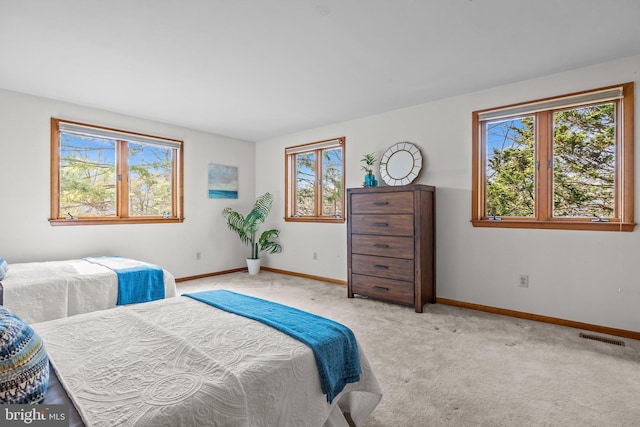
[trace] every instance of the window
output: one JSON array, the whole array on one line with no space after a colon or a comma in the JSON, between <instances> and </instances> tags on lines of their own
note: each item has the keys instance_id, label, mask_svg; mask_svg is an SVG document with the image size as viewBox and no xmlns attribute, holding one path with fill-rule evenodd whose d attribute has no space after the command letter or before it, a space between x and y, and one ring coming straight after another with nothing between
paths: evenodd
<instances>
[{"instance_id":1,"label":"window","mask_svg":"<svg viewBox=\"0 0 640 427\"><path fill-rule=\"evenodd\" d=\"M182 173L182 141L173 140L55 119L51 123L52 128L51 155L51 211L50 224L55 225L178 222L183 222Z\"/></svg>"},{"instance_id":2,"label":"window","mask_svg":"<svg viewBox=\"0 0 640 427\"><path fill-rule=\"evenodd\" d=\"M488 110L473 112L473 153L472 222L473 226L634 231L633 107L633 82L616 86Z\"/></svg>"},{"instance_id":3,"label":"window","mask_svg":"<svg viewBox=\"0 0 640 427\"><path fill-rule=\"evenodd\" d=\"M344 157L345 137L286 148L286 199L285 203L286 221L328 222L344 222Z\"/></svg>"}]
</instances>

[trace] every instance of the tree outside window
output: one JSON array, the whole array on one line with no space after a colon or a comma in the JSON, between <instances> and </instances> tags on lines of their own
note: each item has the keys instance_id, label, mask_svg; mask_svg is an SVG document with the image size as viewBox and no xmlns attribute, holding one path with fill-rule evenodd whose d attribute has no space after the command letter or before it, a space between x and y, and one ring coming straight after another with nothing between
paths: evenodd
<instances>
[{"instance_id":1,"label":"tree outside window","mask_svg":"<svg viewBox=\"0 0 640 427\"><path fill-rule=\"evenodd\" d=\"M127 222L182 222L182 199L181 195L182 166L181 162L182 142L60 120L52 119L52 192L51 225L99 224Z\"/></svg>"},{"instance_id":2,"label":"tree outside window","mask_svg":"<svg viewBox=\"0 0 640 427\"><path fill-rule=\"evenodd\" d=\"M291 147L285 149L287 166L286 171L286 221L327 222L344 222L344 151L345 137Z\"/></svg>"},{"instance_id":3,"label":"tree outside window","mask_svg":"<svg viewBox=\"0 0 640 427\"><path fill-rule=\"evenodd\" d=\"M606 230L632 231L634 227L633 194L633 83L473 113L474 132L473 201L472 222L474 226Z\"/></svg>"}]
</instances>

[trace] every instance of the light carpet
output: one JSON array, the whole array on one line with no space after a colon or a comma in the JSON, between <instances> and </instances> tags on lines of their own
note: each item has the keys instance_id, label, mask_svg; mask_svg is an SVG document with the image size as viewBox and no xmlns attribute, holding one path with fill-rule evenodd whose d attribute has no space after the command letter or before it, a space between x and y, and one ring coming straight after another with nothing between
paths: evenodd
<instances>
[{"instance_id":1,"label":"light carpet","mask_svg":"<svg viewBox=\"0 0 640 427\"><path fill-rule=\"evenodd\" d=\"M227 289L288 305L338 321L352 329L367 355L384 393L383 399L363 427L428 426L564 426L640 426L640 341L624 339L625 347L581 338L577 329L497 315L438 304L425 306L425 313L415 313L412 308L361 298L348 299L345 286L264 271L254 276L241 272L178 283L178 293L210 289Z\"/></svg>"}]
</instances>

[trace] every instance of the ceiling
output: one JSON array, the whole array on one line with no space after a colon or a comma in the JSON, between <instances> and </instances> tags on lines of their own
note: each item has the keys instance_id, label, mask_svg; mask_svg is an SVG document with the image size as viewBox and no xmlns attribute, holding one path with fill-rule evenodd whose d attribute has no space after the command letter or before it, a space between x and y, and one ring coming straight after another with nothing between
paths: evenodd
<instances>
[{"instance_id":1,"label":"ceiling","mask_svg":"<svg viewBox=\"0 0 640 427\"><path fill-rule=\"evenodd\" d=\"M254 141L541 76L640 53L640 1L632 0L143 0L0 0L0 88L46 97L214 133Z\"/></svg>"}]
</instances>

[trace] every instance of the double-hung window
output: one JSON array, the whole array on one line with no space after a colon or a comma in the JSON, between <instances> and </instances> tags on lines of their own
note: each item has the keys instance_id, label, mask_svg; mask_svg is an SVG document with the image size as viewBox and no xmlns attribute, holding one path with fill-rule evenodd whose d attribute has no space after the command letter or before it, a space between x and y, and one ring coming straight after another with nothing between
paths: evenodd
<instances>
[{"instance_id":1,"label":"double-hung window","mask_svg":"<svg viewBox=\"0 0 640 427\"><path fill-rule=\"evenodd\" d=\"M146 135L57 119L51 119L51 209L50 224L56 225L183 222L182 175L182 141Z\"/></svg>"},{"instance_id":2,"label":"double-hung window","mask_svg":"<svg viewBox=\"0 0 640 427\"><path fill-rule=\"evenodd\" d=\"M286 193L285 204L285 221L322 222L344 222L344 169L345 137L285 148L286 167L285 188Z\"/></svg>"},{"instance_id":3,"label":"double-hung window","mask_svg":"<svg viewBox=\"0 0 640 427\"><path fill-rule=\"evenodd\" d=\"M634 227L634 196L633 131L634 87L633 82L584 92L487 110L473 112L472 222L474 226L632 231Z\"/></svg>"}]
</instances>

